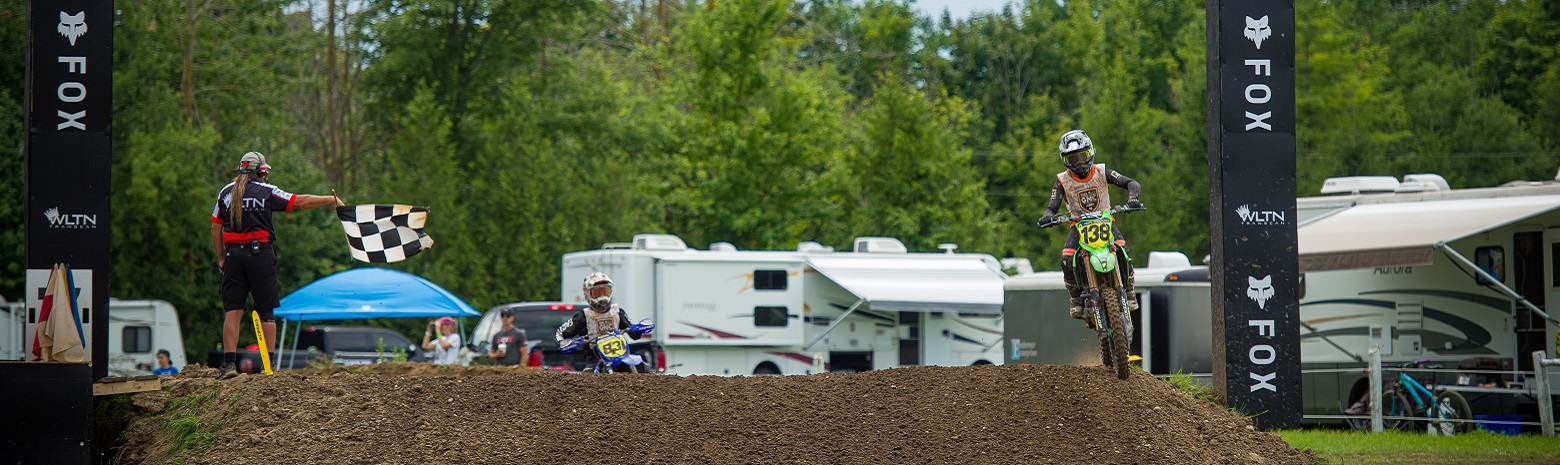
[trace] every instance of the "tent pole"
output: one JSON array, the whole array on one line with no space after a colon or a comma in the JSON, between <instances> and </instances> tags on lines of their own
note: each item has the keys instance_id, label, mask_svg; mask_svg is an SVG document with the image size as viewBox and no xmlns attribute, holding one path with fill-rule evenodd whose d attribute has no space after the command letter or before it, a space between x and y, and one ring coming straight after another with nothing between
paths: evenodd
<instances>
[{"instance_id":1,"label":"tent pole","mask_svg":"<svg viewBox=\"0 0 1560 465\"><path fill-rule=\"evenodd\" d=\"M281 358L279 350L284 347L287 339L285 331L289 323L287 319L283 318L282 321L282 327L278 332L280 340L276 342L276 349L270 354L273 359L272 364L278 366L279 369Z\"/></svg>"},{"instance_id":2,"label":"tent pole","mask_svg":"<svg viewBox=\"0 0 1560 465\"><path fill-rule=\"evenodd\" d=\"M300 324L294 328L295 332L293 340L293 344L291 349L289 353L289 366L293 366L295 362L297 349L296 351L297 340L298 341L302 326L301 322L300 320Z\"/></svg>"}]
</instances>

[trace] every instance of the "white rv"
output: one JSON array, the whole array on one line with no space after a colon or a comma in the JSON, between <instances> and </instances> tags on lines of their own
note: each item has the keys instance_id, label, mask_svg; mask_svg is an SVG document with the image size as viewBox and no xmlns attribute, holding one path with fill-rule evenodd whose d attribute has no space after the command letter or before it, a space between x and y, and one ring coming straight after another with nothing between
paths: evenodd
<instances>
[{"instance_id":1,"label":"white rv","mask_svg":"<svg viewBox=\"0 0 1560 465\"><path fill-rule=\"evenodd\" d=\"M111 298L109 302L109 376L132 376L150 374L156 366L156 351L163 349L169 350L171 365L182 369L187 363L181 329L176 309L168 302L160 300L120 300ZM7 304L0 317L0 360L32 360L30 350L38 316L37 309L29 308L22 302ZM90 325L89 320L82 323L85 332ZM88 331L86 344L90 347L90 331Z\"/></svg>"},{"instance_id":2,"label":"white rv","mask_svg":"<svg viewBox=\"0 0 1560 465\"><path fill-rule=\"evenodd\" d=\"M1301 354L1304 369L1363 367L1370 346L1379 344L1385 363L1427 360L1453 368L1463 366L1532 371L1531 352L1542 350L1554 357L1556 323L1547 302L1560 303L1560 184L1516 182L1497 187L1453 190L1438 175L1409 175L1400 183L1391 177L1329 179L1322 191L1331 196L1300 198L1297 205L1300 266L1305 282L1300 308L1302 321ZM1355 399L1366 391L1363 374L1310 374L1303 379L1308 414L1336 413L1338 399Z\"/></svg>"},{"instance_id":3,"label":"white rv","mask_svg":"<svg viewBox=\"0 0 1560 465\"><path fill-rule=\"evenodd\" d=\"M1546 303L1560 301L1560 184L1519 182L1493 188L1451 190L1438 175L1410 175L1402 182L1390 177L1329 179L1323 191L1330 196L1298 198L1297 212L1301 284L1301 360L1303 369L1364 368L1371 345L1380 345L1385 364L1426 360L1453 368L1461 366L1509 370L1532 370L1531 352L1541 350L1554 357L1557 326ZM1211 368L1211 316L1206 266L1156 273L1139 269L1138 291L1145 295L1158 294L1163 286L1192 287L1202 298L1145 301L1139 320L1147 315L1151 322L1137 325L1145 369L1155 373L1207 373ZM1065 298L1045 297L1062 291L1058 272L1011 277L1006 283L1009 338L1022 338L1010 361L1054 363L1057 356L1031 357L1074 345L1063 337L1040 338L1014 330L1034 326L1031 318L1065 318ZM1367 382L1361 372L1303 374L1304 414L1335 414L1366 392ZM1485 404L1509 407L1524 401L1507 396L1491 396ZM1155 276L1183 276L1200 272L1205 280L1181 279L1179 284L1160 282ZM1097 352L1081 364L1098 364ZM1169 338L1158 336L1169 323Z\"/></svg>"},{"instance_id":4,"label":"white rv","mask_svg":"<svg viewBox=\"0 0 1560 465\"><path fill-rule=\"evenodd\" d=\"M690 250L678 236L658 234L640 234L627 244L608 244L601 249L564 254L562 261L561 294L563 301L583 302L581 282L591 272L606 272L614 281L614 299L635 321L652 317L656 325L653 338L665 348L669 373L691 375L802 374L829 371L858 371L916 365L960 366L1001 363L1002 314L1002 264L988 254L959 253L909 253L900 241L890 238L856 238L853 252L839 252L813 242L802 242L795 251L740 251L726 242L713 244L710 250Z\"/></svg>"}]
</instances>

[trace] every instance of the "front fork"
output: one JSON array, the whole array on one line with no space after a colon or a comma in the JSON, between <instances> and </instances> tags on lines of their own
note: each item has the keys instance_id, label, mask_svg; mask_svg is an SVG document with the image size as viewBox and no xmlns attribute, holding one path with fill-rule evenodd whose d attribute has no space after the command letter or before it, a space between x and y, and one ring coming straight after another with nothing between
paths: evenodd
<instances>
[{"instance_id":1,"label":"front fork","mask_svg":"<svg viewBox=\"0 0 1560 465\"><path fill-rule=\"evenodd\" d=\"M1130 317L1129 299L1136 297L1126 295L1125 285L1127 281L1127 271L1122 268L1131 266L1129 261L1120 260L1110 275L1112 283L1101 283L1099 274L1089 264L1085 255L1083 267L1075 267L1075 273L1081 272L1086 275L1087 285L1081 295L1086 299L1085 303L1090 310L1094 319L1096 328L1101 338L1108 338L1110 329L1099 291L1102 284L1109 285L1116 288L1118 304L1129 342L1131 341L1134 329ZM1121 259L1125 253L1124 249L1116 258ZM1112 253L1118 251L1113 246Z\"/></svg>"}]
</instances>

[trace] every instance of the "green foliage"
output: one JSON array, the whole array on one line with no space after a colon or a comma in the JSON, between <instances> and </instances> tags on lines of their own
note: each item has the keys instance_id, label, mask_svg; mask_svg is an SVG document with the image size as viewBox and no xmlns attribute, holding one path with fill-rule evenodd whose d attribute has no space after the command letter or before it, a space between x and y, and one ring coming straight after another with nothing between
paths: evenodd
<instances>
[{"instance_id":1,"label":"green foliage","mask_svg":"<svg viewBox=\"0 0 1560 465\"><path fill-rule=\"evenodd\" d=\"M1098 146L1099 161L1139 181L1150 212L1121 218L1134 251L1182 250L1195 259L1208 253L1204 2L1194 0L1024 1L957 20L924 16L907 0L556 1L552 0L373 0L336 13L337 33L310 3L289 0L120 2L115 32L112 296L167 299L180 310L188 352L198 359L218 341L222 316L208 214L238 155L258 149L276 166L270 180L295 193L324 194L335 188L349 204L403 203L429 206L434 248L392 267L420 274L481 308L514 301L560 299L559 256L648 232L676 233L695 248L723 240L745 249L788 249L807 239L845 248L856 235L895 235L915 251L933 251L940 242L959 242L961 251L1030 258L1040 269L1053 268L1062 236L1033 229L1057 173L1056 138L1068 129L1085 128ZM1560 8L1550 1L1417 2L1300 0L1297 11L1298 194L1311 195L1327 176L1440 172L1457 188L1554 177L1560 108ZM0 155L0 242L0 294L15 299L22 291L24 21L19 5L0 6L0 63ZM362 265L349 259L333 216L322 211L277 214L282 292L287 293L326 274ZM422 321L357 321L415 334Z\"/></svg>"},{"instance_id":2,"label":"green foliage","mask_svg":"<svg viewBox=\"0 0 1560 465\"><path fill-rule=\"evenodd\" d=\"M22 219L25 215L24 141L24 104L26 65L26 8L24 2L6 2L0 5L0 55L7 58L0 61L0 296L18 301L21 297L21 288L25 286L25 243Z\"/></svg>"}]
</instances>

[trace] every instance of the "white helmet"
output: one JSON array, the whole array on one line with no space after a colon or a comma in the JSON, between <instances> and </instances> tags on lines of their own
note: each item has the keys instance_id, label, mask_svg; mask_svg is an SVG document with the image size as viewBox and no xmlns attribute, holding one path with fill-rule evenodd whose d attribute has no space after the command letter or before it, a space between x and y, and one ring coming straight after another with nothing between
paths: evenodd
<instances>
[{"instance_id":1,"label":"white helmet","mask_svg":"<svg viewBox=\"0 0 1560 465\"><path fill-rule=\"evenodd\" d=\"M1077 177L1085 177L1093 167L1094 157L1094 150L1091 140L1084 131L1075 129L1062 135L1059 146L1060 158L1065 167Z\"/></svg>"},{"instance_id":2,"label":"white helmet","mask_svg":"<svg viewBox=\"0 0 1560 465\"><path fill-rule=\"evenodd\" d=\"M613 282L610 277L603 273L597 272L589 275L585 278L582 287L586 300L592 308L599 312L604 312L608 310L612 303L611 295Z\"/></svg>"}]
</instances>

